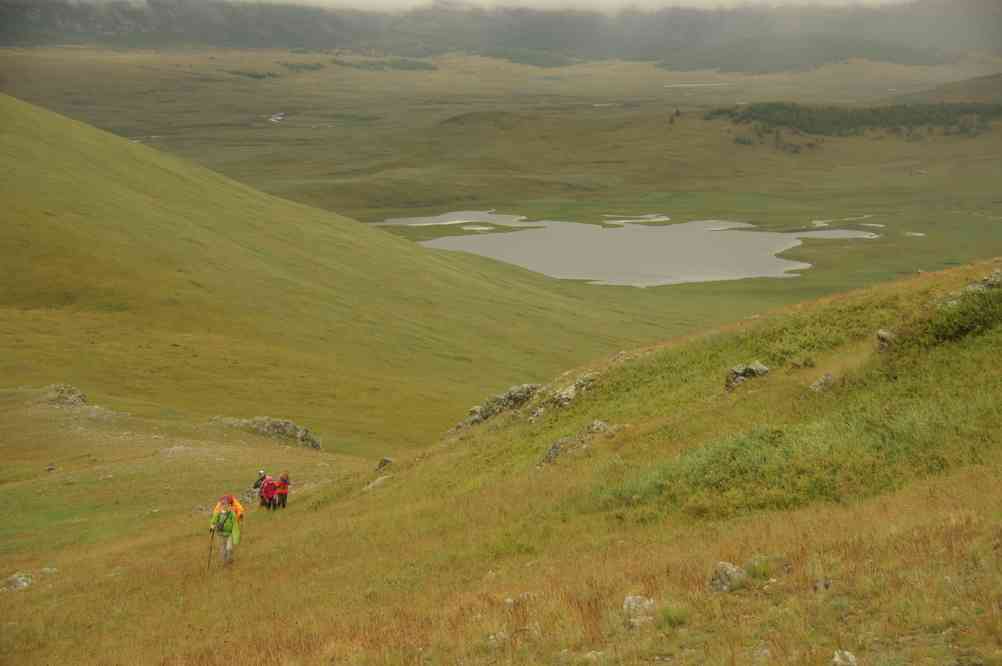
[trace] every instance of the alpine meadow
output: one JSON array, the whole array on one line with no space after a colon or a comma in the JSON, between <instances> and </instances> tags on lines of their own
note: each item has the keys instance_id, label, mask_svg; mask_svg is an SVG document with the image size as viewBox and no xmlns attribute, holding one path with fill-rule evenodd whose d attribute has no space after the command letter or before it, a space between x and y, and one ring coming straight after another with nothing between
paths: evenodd
<instances>
[{"instance_id":1,"label":"alpine meadow","mask_svg":"<svg viewBox=\"0 0 1002 666\"><path fill-rule=\"evenodd\" d=\"M6 501L0 524L0 664L202 665L590 664L944 666L1002 666L1002 7L988 0L704 6L699 3L403 3L395 9L348 3L255 3L232 0L0 0L0 457Z\"/></svg>"}]
</instances>

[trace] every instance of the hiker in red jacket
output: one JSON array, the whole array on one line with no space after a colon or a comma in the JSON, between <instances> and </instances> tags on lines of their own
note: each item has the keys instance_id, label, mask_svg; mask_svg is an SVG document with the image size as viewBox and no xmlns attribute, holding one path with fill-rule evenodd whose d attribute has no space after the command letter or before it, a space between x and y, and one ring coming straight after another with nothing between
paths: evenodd
<instances>
[{"instance_id":1,"label":"hiker in red jacket","mask_svg":"<svg viewBox=\"0 0 1002 666\"><path fill-rule=\"evenodd\" d=\"M267 475L262 483L260 492L263 506L270 510L275 508L276 502L276 497L277 485L274 479L269 475Z\"/></svg>"},{"instance_id":2,"label":"hiker in red jacket","mask_svg":"<svg viewBox=\"0 0 1002 666\"><path fill-rule=\"evenodd\" d=\"M276 492L276 498L277 508L286 508L290 485L291 485L288 472L286 471L281 474L277 483Z\"/></svg>"}]
</instances>

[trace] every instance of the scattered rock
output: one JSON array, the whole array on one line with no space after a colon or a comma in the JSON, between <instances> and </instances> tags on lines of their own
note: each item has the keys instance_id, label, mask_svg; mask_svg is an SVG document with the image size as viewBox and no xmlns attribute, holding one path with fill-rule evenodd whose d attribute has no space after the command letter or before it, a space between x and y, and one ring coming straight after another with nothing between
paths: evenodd
<instances>
[{"instance_id":1,"label":"scattered rock","mask_svg":"<svg viewBox=\"0 0 1002 666\"><path fill-rule=\"evenodd\" d=\"M585 392L596 382L596 376L593 374L587 374L580 377L572 384L554 393L550 400L550 402L558 407L565 407L571 404L575 400L579 393Z\"/></svg>"},{"instance_id":2,"label":"scattered rock","mask_svg":"<svg viewBox=\"0 0 1002 666\"><path fill-rule=\"evenodd\" d=\"M541 417L545 412L545 407L540 406L532 412L528 420L531 423L533 423Z\"/></svg>"},{"instance_id":3,"label":"scattered rock","mask_svg":"<svg viewBox=\"0 0 1002 666\"><path fill-rule=\"evenodd\" d=\"M835 381L833 376L831 373L827 373L813 383L811 384L810 389L815 392L820 393L826 392L834 386Z\"/></svg>"},{"instance_id":4,"label":"scattered rock","mask_svg":"<svg viewBox=\"0 0 1002 666\"><path fill-rule=\"evenodd\" d=\"M601 651L591 651L583 655L583 659L590 661L598 661L604 658L605 653Z\"/></svg>"},{"instance_id":5,"label":"scattered rock","mask_svg":"<svg viewBox=\"0 0 1002 666\"><path fill-rule=\"evenodd\" d=\"M290 420L267 417L255 417L251 419L244 419L218 416L213 418L212 422L226 426L246 430L269 437L291 441L303 446L313 449L321 449L321 440L317 437L307 428L298 425Z\"/></svg>"},{"instance_id":6,"label":"scattered rock","mask_svg":"<svg viewBox=\"0 0 1002 666\"><path fill-rule=\"evenodd\" d=\"M755 663L771 663L772 659L772 654L770 649L767 646L763 645L755 649L752 654L752 658Z\"/></svg>"},{"instance_id":7,"label":"scattered rock","mask_svg":"<svg viewBox=\"0 0 1002 666\"><path fill-rule=\"evenodd\" d=\"M543 458L541 464L551 464L565 451L572 447L578 441L573 437L565 437L559 439L553 444L549 448Z\"/></svg>"},{"instance_id":8,"label":"scattered rock","mask_svg":"<svg viewBox=\"0 0 1002 666\"><path fill-rule=\"evenodd\" d=\"M743 364L732 367L728 372L725 382L725 389L729 391L732 390L749 379L765 376L771 370L759 361L756 361L751 364Z\"/></svg>"},{"instance_id":9,"label":"scattered rock","mask_svg":"<svg viewBox=\"0 0 1002 666\"><path fill-rule=\"evenodd\" d=\"M393 459L387 457L383 457L379 462L374 470L378 473L384 470L389 467L394 463Z\"/></svg>"},{"instance_id":10,"label":"scattered rock","mask_svg":"<svg viewBox=\"0 0 1002 666\"><path fill-rule=\"evenodd\" d=\"M831 589L832 584L832 580L829 578L821 578L816 580L813 584L813 588L815 592L820 592L825 591Z\"/></svg>"},{"instance_id":11,"label":"scattered rock","mask_svg":"<svg viewBox=\"0 0 1002 666\"><path fill-rule=\"evenodd\" d=\"M631 596L625 597L623 604L623 612L629 617L634 618L644 616L652 616L655 610L655 603L653 599L642 596Z\"/></svg>"},{"instance_id":12,"label":"scattered rock","mask_svg":"<svg viewBox=\"0 0 1002 666\"><path fill-rule=\"evenodd\" d=\"M18 572L7 578L5 582L4 589L6 591L15 591L25 589L29 587L34 583L32 574Z\"/></svg>"},{"instance_id":13,"label":"scattered rock","mask_svg":"<svg viewBox=\"0 0 1002 666\"><path fill-rule=\"evenodd\" d=\"M610 432L612 428L608 423L600 420L595 420L589 425L587 430L589 434L602 434Z\"/></svg>"},{"instance_id":14,"label":"scattered rock","mask_svg":"<svg viewBox=\"0 0 1002 666\"><path fill-rule=\"evenodd\" d=\"M497 649L510 640L509 635L503 631L499 631L488 635L486 641L489 647Z\"/></svg>"},{"instance_id":15,"label":"scattered rock","mask_svg":"<svg viewBox=\"0 0 1002 666\"><path fill-rule=\"evenodd\" d=\"M45 567L40 570L40 574L47 575L53 575L58 573L58 569L53 567Z\"/></svg>"},{"instance_id":16,"label":"scattered rock","mask_svg":"<svg viewBox=\"0 0 1002 666\"><path fill-rule=\"evenodd\" d=\"M46 392L42 400L51 404L65 406L81 406L87 404L87 399L84 393L75 387L67 384L55 384L45 387Z\"/></svg>"},{"instance_id":17,"label":"scattered rock","mask_svg":"<svg viewBox=\"0 0 1002 666\"><path fill-rule=\"evenodd\" d=\"M832 662L832 666L857 666L858 663L856 657L850 652L843 650L835 650Z\"/></svg>"},{"instance_id":18,"label":"scattered rock","mask_svg":"<svg viewBox=\"0 0 1002 666\"><path fill-rule=\"evenodd\" d=\"M364 487L363 491L368 491L373 489L385 483L385 482L393 477L393 475L385 475L377 478Z\"/></svg>"},{"instance_id":19,"label":"scattered rock","mask_svg":"<svg viewBox=\"0 0 1002 666\"><path fill-rule=\"evenodd\" d=\"M545 464L551 464L560 456L576 449L583 450L589 448L589 439L600 434L611 434L620 430L625 426L617 425L612 425L600 420L594 420L581 432L576 435L560 438L550 446L540 463L539 467Z\"/></svg>"},{"instance_id":20,"label":"scattered rock","mask_svg":"<svg viewBox=\"0 0 1002 666\"><path fill-rule=\"evenodd\" d=\"M747 573L740 567L728 562L718 562L712 575L710 581L710 586L713 591L720 592L731 592L739 589L743 587L747 580Z\"/></svg>"},{"instance_id":21,"label":"scattered rock","mask_svg":"<svg viewBox=\"0 0 1002 666\"><path fill-rule=\"evenodd\" d=\"M482 405L472 407L469 411L468 417L455 427L458 429L475 425L485 421L500 413L518 408L529 402L540 388L539 384L524 384L511 387L506 391L490 398Z\"/></svg>"},{"instance_id":22,"label":"scattered rock","mask_svg":"<svg viewBox=\"0 0 1002 666\"><path fill-rule=\"evenodd\" d=\"M46 468L47 473L48 472L52 472L56 470L56 468L55 464L50 463Z\"/></svg>"},{"instance_id":23,"label":"scattered rock","mask_svg":"<svg viewBox=\"0 0 1002 666\"><path fill-rule=\"evenodd\" d=\"M881 329L877 331L876 335L878 347L878 351L885 352L889 350L897 340L897 336L892 332L885 329Z\"/></svg>"}]
</instances>

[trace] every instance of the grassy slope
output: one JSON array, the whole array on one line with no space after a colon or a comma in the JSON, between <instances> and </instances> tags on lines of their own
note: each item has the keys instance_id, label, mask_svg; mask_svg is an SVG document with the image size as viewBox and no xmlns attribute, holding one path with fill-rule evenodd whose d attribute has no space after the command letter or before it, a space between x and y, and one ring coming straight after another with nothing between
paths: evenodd
<instances>
[{"instance_id":1,"label":"grassy slope","mask_svg":"<svg viewBox=\"0 0 1002 666\"><path fill-rule=\"evenodd\" d=\"M659 657L683 664L752 663L764 647L777 664L827 664L838 646L874 664L995 664L1002 658L998 532L1002 491L997 481L1002 455L999 295L959 308L975 319L994 308L986 327L966 336L949 335L953 315L934 306L938 298L1002 265L998 262L914 278L810 304L690 340L680 340L567 373L552 384L557 389L587 370L599 374L594 387L565 410L550 408L533 424L522 414L505 415L397 464L380 487L362 490L376 476L348 458L279 449L253 438L141 419L95 421L80 413L32 404L32 391L4 392L0 407L14 437L4 441L4 456L16 477L7 487L18 509L3 520L5 570L59 568L18 597L19 615L8 619L0 648L31 663L218 664L263 658L277 664L366 663L575 663L595 649L600 663L647 663ZM251 514L238 565L221 576L205 576L203 517L190 511L218 491L247 484L258 459L281 465L308 483L284 515ZM709 592L706 578L717 559L745 562L764 555L747 590L725 595ZM539 468L540 459L556 439L580 432L596 417L624 427ZM727 394L721 385L726 367L756 357L773 366L770 374ZM649 594L659 605L657 622L630 630L620 609L626 594ZM895 329L905 340L891 354L876 354L871 334L880 326ZM723 481L727 491L695 485L683 474L667 488L656 481L686 469L701 469L697 482ZM837 378L832 391L816 395L806 387L825 371ZM169 484L184 469L185 495L170 502ZM184 456L227 461L194 473ZM221 648L210 627L225 631L232 641ZM60 469L47 475L42 464L55 457ZM756 438L762 430L783 435L775 440Z\"/></svg>"},{"instance_id":2,"label":"grassy slope","mask_svg":"<svg viewBox=\"0 0 1002 666\"><path fill-rule=\"evenodd\" d=\"M404 240L335 215L264 195L219 175L3 96L0 100L0 193L7 209L0 231L3 279L0 294L1 365L7 386L69 381L128 411L147 414L174 409L193 418L218 414L287 416L313 426L334 448L370 453L429 440L463 413L471 396L535 377L633 341L652 340L694 323L664 308L665 297L633 290L587 289L463 255L428 252ZM719 321L724 314L705 307L704 318Z\"/></svg>"},{"instance_id":3,"label":"grassy slope","mask_svg":"<svg viewBox=\"0 0 1002 666\"><path fill-rule=\"evenodd\" d=\"M904 103L935 103L944 102L948 103L963 102L992 103L1002 103L1002 73L941 85L930 90L899 97L900 101Z\"/></svg>"}]
</instances>

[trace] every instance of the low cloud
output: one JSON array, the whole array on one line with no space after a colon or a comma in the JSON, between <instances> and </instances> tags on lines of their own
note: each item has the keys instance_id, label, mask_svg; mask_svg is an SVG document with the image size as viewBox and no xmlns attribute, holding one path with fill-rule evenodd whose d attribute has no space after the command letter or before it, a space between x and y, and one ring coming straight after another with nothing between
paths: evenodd
<instances>
[{"instance_id":1,"label":"low cloud","mask_svg":"<svg viewBox=\"0 0 1002 666\"><path fill-rule=\"evenodd\" d=\"M846 7L903 4L912 0L477 0L445 1L439 0L433 4L460 7L526 7L536 9L582 9L602 11L617 11L627 9L654 9L679 6L709 9L746 6L842 6ZM278 0L294 4L308 4L328 7L391 11L427 7L434 3L430 0Z\"/></svg>"}]
</instances>

